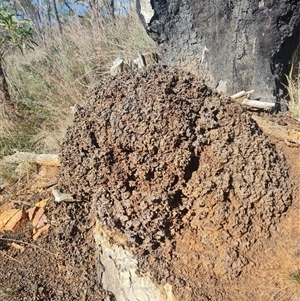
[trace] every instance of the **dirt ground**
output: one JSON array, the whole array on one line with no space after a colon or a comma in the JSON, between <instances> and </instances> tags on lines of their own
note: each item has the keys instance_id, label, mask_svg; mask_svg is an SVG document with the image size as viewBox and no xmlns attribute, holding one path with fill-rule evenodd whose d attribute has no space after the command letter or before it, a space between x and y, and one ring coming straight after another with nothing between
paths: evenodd
<instances>
[{"instance_id":1,"label":"dirt ground","mask_svg":"<svg viewBox=\"0 0 300 301\"><path fill-rule=\"evenodd\" d=\"M0 240L0 300L116 300L113 295L102 288L97 273L99 265L93 237L94 218L102 218L110 228L116 228L127 235L128 246L139 259L141 270L150 271L154 282L163 284L167 281L172 284L175 296L180 300L300 300L300 279L300 193L300 147L297 142L300 124L286 114L271 114L263 112L246 112L239 105L212 93L204 85L178 71L177 80L173 80L174 72L164 71L160 76L155 70L132 80L128 74L106 89L103 95L96 89L93 104L109 95L117 104L127 93L122 87L142 86L143 93L150 85L156 97L162 94L153 88L155 82L148 83L155 78L166 95L179 95L174 106L164 102L164 110L169 113L160 120L161 113L152 112L152 118L156 118L157 131L168 137L166 141L156 138L165 149L172 149L172 143L177 144L178 132L182 140L177 152L170 154L152 148L152 140L142 135L141 142L136 138L135 144L147 145L147 152L142 147L138 150L143 155L152 151L154 160L146 162L153 167L152 171L146 170L142 173L130 177L130 187L141 186L140 195L133 193L126 199L129 205L124 209L101 198L101 192L94 189L93 181L102 181L87 172L91 169L77 153L84 146L102 158L95 147L88 146L83 138L79 145L72 142L83 136L87 124L95 128L93 133L101 133L101 118L106 119L93 108L79 111L75 120L75 126L69 132L62 155L62 161L67 168L59 171L57 167L37 167L17 182L2 189L0 213L9 207L28 209L41 200L50 198L45 208L50 228L36 240L32 240L32 227L29 222L17 231L1 233ZM117 153L112 170L108 153L103 162L93 162L94 169L104 168L108 176L102 182L111 187L125 180L119 175L128 173L122 162L134 165L135 160L141 160L129 151L130 141L123 141L122 133L138 131L127 126L126 120L117 115L115 121L123 125L119 136L106 126L108 140L105 145L114 146L117 137L127 151ZM85 201L55 203L50 188L36 188L37 184L50 182L58 178L64 180L60 187ZM264 171L271 176L264 182L276 200L271 204L258 202L264 195L259 193L265 188L261 184ZM243 190L247 185L241 185L239 194L231 195L231 186L239 187L240 175L250 177L245 180L255 186L255 194ZM146 213L156 211L152 204L156 204L161 217L150 219L155 225L143 225L139 211ZM180 127L178 120L184 125L191 124L195 127L199 126L204 138L197 144L192 133ZM133 127L136 121L134 111L138 107L142 115L148 107L144 107L135 102L135 107L126 107L123 102L122 110L133 110L129 125ZM222 202L218 201L219 191L206 182L208 178L215 181L229 193L222 195ZM163 177L157 176L156 163L165 161L172 162L169 169L162 169ZM233 139L244 153L233 154L227 146ZM159 192L171 191L172 198L152 195L153 188ZM236 168L236 177L229 186L224 170L232 174ZM212 122L217 113L220 126L213 123L201 123L200 115ZM246 172L237 168L244 163L239 160L242 155L248 159ZM200 157L198 164L195 160L190 164L187 158L191 149L195 158ZM245 194L245 200L254 199L254 209L241 201ZM183 110L180 106L182 97L188 97ZM114 195L125 192L122 187L114 190ZM93 114L101 116L99 124L95 123ZM134 205L135 214L128 210L140 199L139 206ZM230 205L219 207L225 199L230 201ZM205 201L204 205L196 202L200 195ZM99 137L90 137L94 144L99 143ZM151 200L142 197L142 192L152 196ZM180 197L178 191L182 192L191 203ZM200 99L199 103L191 105L191 99ZM226 102L231 109L226 109L221 102ZM163 123L165 119L172 120L169 125ZM138 132L144 131L139 121ZM146 103L151 107L152 100L148 98ZM93 158L94 154L85 154L87 158ZM21 251L13 243L25 248ZM190 138L195 148L189 147ZM139 161L140 171L145 166ZM214 149L221 150L217 157ZM215 107L222 108L215 114ZM75 160L82 160L82 164L77 164ZM153 187L148 187L150 178ZM252 143L258 144L251 150ZM230 162L224 161L230 155ZM117 86L121 90L114 93ZM268 163L266 158L274 158ZM131 103L137 100L131 97ZM194 173L196 164L198 173ZM233 135L226 138L226 133ZM107 119L102 123L108 125ZM199 111L203 114L193 114Z\"/></svg>"}]
</instances>

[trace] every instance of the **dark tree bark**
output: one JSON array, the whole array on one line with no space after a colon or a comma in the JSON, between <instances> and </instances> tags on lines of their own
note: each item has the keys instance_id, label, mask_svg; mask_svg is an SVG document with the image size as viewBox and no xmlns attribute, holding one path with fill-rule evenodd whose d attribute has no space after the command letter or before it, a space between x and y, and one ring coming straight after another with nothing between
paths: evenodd
<instances>
[{"instance_id":1,"label":"dark tree bark","mask_svg":"<svg viewBox=\"0 0 300 301\"><path fill-rule=\"evenodd\" d=\"M105 2L104 0L104 5L105 5L111 18L114 18L115 16L114 12L115 10L115 0L106 0Z\"/></svg>"},{"instance_id":2,"label":"dark tree bark","mask_svg":"<svg viewBox=\"0 0 300 301\"><path fill-rule=\"evenodd\" d=\"M291 66L292 56L299 44L300 30L300 0L267 0L263 1L255 0L241 0L231 1L217 0L213 1L209 0L137 0L137 8L142 16L144 8L150 4L153 10L152 19L141 18L149 34L161 47L163 58L166 63L173 65L178 65L202 75L213 88L231 94L244 90L256 89L255 97L259 97L265 101L280 101L284 87L285 77Z\"/></svg>"},{"instance_id":3,"label":"dark tree bark","mask_svg":"<svg viewBox=\"0 0 300 301\"><path fill-rule=\"evenodd\" d=\"M62 27L61 22L58 11L57 6L56 0L52 0L52 4L54 12L55 18L59 28L61 35L62 33Z\"/></svg>"},{"instance_id":4,"label":"dark tree bark","mask_svg":"<svg viewBox=\"0 0 300 301\"><path fill-rule=\"evenodd\" d=\"M10 92L9 91L9 87L7 82L2 64L0 59L0 112L1 118L7 116L9 116L11 112L14 108L14 106L11 100Z\"/></svg>"}]
</instances>

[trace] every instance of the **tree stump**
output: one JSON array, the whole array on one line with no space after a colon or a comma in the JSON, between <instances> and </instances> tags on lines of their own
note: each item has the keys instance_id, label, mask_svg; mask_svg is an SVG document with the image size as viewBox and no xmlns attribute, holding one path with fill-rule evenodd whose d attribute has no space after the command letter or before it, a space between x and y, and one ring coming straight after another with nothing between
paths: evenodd
<instances>
[{"instance_id":1,"label":"tree stump","mask_svg":"<svg viewBox=\"0 0 300 301\"><path fill-rule=\"evenodd\" d=\"M268 0L264 1L252 0L223 1L195 0L139 0L137 4L137 9L141 19L149 35L160 45L163 59L167 64L181 66L204 77L211 87L217 90L231 94L244 90L255 89L254 98L260 98L264 101L280 102L284 93L286 80L285 75L289 73L292 62L292 57L299 46L300 28L300 2L296 0L281 1L277 0ZM285 106L281 103L281 110Z\"/></svg>"}]
</instances>

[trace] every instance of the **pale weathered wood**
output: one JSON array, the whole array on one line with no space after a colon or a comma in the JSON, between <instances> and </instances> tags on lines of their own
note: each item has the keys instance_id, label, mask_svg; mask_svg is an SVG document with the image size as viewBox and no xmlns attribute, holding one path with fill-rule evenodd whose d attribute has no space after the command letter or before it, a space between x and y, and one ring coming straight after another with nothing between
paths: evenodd
<instances>
[{"instance_id":1,"label":"pale weathered wood","mask_svg":"<svg viewBox=\"0 0 300 301\"><path fill-rule=\"evenodd\" d=\"M270 109L274 107L275 107L275 103L271 102L265 102L254 100L253 100L246 99L241 102L241 105L253 108L264 109Z\"/></svg>"},{"instance_id":2,"label":"pale weathered wood","mask_svg":"<svg viewBox=\"0 0 300 301\"><path fill-rule=\"evenodd\" d=\"M81 202L81 200L75 199L74 199L72 195L65 193L60 192L59 190L53 187L51 189L54 197L54 201L58 203L65 202Z\"/></svg>"},{"instance_id":3,"label":"pale weathered wood","mask_svg":"<svg viewBox=\"0 0 300 301\"><path fill-rule=\"evenodd\" d=\"M112 76L114 76L120 73L123 73L124 71L124 63L125 65L124 59L123 59L119 57L113 62L113 66L110 68L110 72Z\"/></svg>"},{"instance_id":4,"label":"pale weathered wood","mask_svg":"<svg viewBox=\"0 0 300 301\"><path fill-rule=\"evenodd\" d=\"M149 53L142 54L138 51L138 56L137 58L133 60L125 61L123 58L119 57L113 62L113 66L110 68L110 72L112 76L114 76L131 70L136 69L143 68L143 67L155 64L159 62L159 55L156 53L149 52Z\"/></svg>"},{"instance_id":5,"label":"pale weathered wood","mask_svg":"<svg viewBox=\"0 0 300 301\"><path fill-rule=\"evenodd\" d=\"M252 117L263 131L266 134L284 142L289 146L299 147L300 145L300 132L278 124L265 119L265 118L260 116L252 115Z\"/></svg>"},{"instance_id":6,"label":"pale weathered wood","mask_svg":"<svg viewBox=\"0 0 300 301\"><path fill-rule=\"evenodd\" d=\"M57 154L38 154L27 152L18 152L14 154L9 156L5 156L1 161L4 163L19 163L24 162L33 163L41 165L54 166L60 166L60 163L59 158Z\"/></svg>"},{"instance_id":7,"label":"pale weathered wood","mask_svg":"<svg viewBox=\"0 0 300 301\"><path fill-rule=\"evenodd\" d=\"M236 99L240 98L244 96L248 96L249 98L250 94L251 94L255 92L255 90L251 90L249 91L241 91L231 96L232 99Z\"/></svg>"}]
</instances>

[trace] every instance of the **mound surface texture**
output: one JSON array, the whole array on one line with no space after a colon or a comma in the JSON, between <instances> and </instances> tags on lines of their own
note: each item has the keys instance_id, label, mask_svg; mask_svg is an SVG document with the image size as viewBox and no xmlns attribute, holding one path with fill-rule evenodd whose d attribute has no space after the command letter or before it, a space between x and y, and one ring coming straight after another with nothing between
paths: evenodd
<instances>
[{"instance_id":1,"label":"mound surface texture","mask_svg":"<svg viewBox=\"0 0 300 301\"><path fill-rule=\"evenodd\" d=\"M211 295L218 296L218 280L221 276L231 280L240 275L249 266L251 250L267 237L281 214L286 211L291 201L291 191L284 157L270 142L247 113L230 99L213 92L201 81L192 75L177 69L160 66L155 66L131 74L126 74L103 83L94 89L88 103L75 114L73 126L69 129L65 139L61 156L60 189L73 194L75 198L91 204L91 209L100 221L112 229L116 229L126 236L128 246L137 256L141 270L150 271L155 281L162 284L171 283L175 294L179 300L209 300ZM219 300L230 300L230 291L226 297L220 287Z\"/></svg>"}]
</instances>

